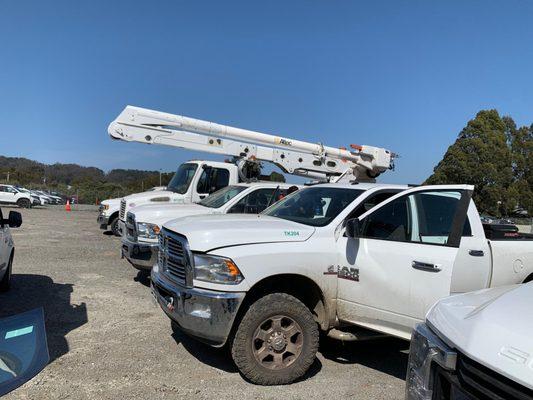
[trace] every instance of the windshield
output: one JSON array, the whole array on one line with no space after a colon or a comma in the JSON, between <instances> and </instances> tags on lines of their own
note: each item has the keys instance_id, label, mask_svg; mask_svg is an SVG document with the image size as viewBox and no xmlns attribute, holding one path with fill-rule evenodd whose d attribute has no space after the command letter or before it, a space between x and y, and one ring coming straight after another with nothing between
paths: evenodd
<instances>
[{"instance_id":1,"label":"windshield","mask_svg":"<svg viewBox=\"0 0 533 400\"><path fill-rule=\"evenodd\" d=\"M185 194L187 191L198 167L198 165L196 164L185 163L185 164L180 165L176 172L167 186L167 190L177 193L181 194Z\"/></svg>"},{"instance_id":2,"label":"windshield","mask_svg":"<svg viewBox=\"0 0 533 400\"><path fill-rule=\"evenodd\" d=\"M363 190L329 187L325 187L315 186L298 191L276 203L266 210L263 214L317 227L326 226L363 192Z\"/></svg>"},{"instance_id":3,"label":"windshield","mask_svg":"<svg viewBox=\"0 0 533 400\"><path fill-rule=\"evenodd\" d=\"M247 189L247 186L228 186L215 192L204 199L198 203L203 206L213 208L218 208L225 204L233 198L238 194Z\"/></svg>"}]
</instances>

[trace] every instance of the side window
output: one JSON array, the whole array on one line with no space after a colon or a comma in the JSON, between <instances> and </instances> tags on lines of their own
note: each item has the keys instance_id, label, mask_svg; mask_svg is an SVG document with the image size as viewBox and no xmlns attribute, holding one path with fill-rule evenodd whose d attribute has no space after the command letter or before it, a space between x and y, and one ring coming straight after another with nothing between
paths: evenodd
<instances>
[{"instance_id":1,"label":"side window","mask_svg":"<svg viewBox=\"0 0 533 400\"><path fill-rule=\"evenodd\" d=\"M435 191L416 193L401 197L386 205L370 215L362 221L362 227L361 232L363 237L396 241L446 245L450 236L454 219L462 192L456 191ZM463 235L469 234L470 226L467 219L463 231Z\"/></svg>"},{"instance_id":2,"label":"side window","mask_svg":"<svg viewBox=\"0 0 533 400\"><path fill-rule=\"evenodd\" d=\"M411 236L411 222L409 202L409 198L406 196L395 200L371 214L362 221L362 226L361 233L363 237L386 240L401 241L407 241Z\"/></svg>"},{"instance_id":3,"label":"side window","mask_svg":"<svg viewBox=\"0 0 533 400\"><path fill-rule=\"evenodd\" d=\"M0 186L0 192L5 192L6 190L4 189L7 189L3 186Z\"/></svg>"},{"instance_id":4,"label":"side window","mask_svg":"<svg viewBox=\"0 0 533 400\"><path fill-rule=\"evenodd\" d=\"M269 188L267 189L260 189L256 190L242 198L227 212L232 213L245 213L256 214L261 212L269 206L272 202L272 197L275 193L276 189L274 188Z\"/></svg>"},{"instance_id":5,"label":"side window","mask_svg":"<svg viewBox=\"0 0 533 400\"><path fill-rule=\"evenodd\" d=\"M229 170L224 168L207 168L203 170L197 185L197 193L212 193L224 187L228 186L229 182Z\"/></svg>"},{"instance_id":6,"label":"side window","mask_svg":"<svg viewBox=\"0 0 533 400\"><path fill-rule=\"evenodd\" d=\"M347 219L353 218L357 218L377 205L398 193L400 191L388 191L384 192L379 192L369 196L351 212Z\"/></svg>"}]
</instances>

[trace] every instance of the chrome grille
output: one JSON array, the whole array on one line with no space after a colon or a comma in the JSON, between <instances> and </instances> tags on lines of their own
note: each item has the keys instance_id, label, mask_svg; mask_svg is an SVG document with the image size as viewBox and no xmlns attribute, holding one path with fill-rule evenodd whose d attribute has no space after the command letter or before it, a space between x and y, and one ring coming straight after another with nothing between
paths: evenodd
<instances>
[{"instance_id":1,"label":"chrome grille","mask_svg":"<svg viewBox=\"0 0 533 400\"><path fill-rule=\"evenodd\" d=\"M169 231L163 228L159 236L159 244L160 248L159 255L159 264L166 276L172 280L185 285L190 286L192 283L192 277L191 256L186 238L182 236Z\"/></svg>"},{"instance_id":2,"label":"chrome grille","mask_svg":"<svg viewBox=\"0 0 533 400\"><path fill-rule=\"evenodd\" d=\"M126 219L125 224L126 237L130 240L136 242L138 238L135 215L129 212L128 211Z\"/></svg>"},{"instance_id":3,"label":"chrome grille","mask_svg":"<svg viewBox=\"0 0 533 400\"><path fill-rule=\"evenodd\" d=\"M125 219L126 201L123 199L122 199L120 204L120 208L119 217L122 221L123 220Z\"/></svg>"},{"instance_id":4,"label":"chrome grille","mask_svg":"<svg viewBox=\"0 0 533 400\"><path fill-rule=\"evenodd\" d=\"M491 399L522 400L529 400L533 399L533 390L527 388L503 376L492 370L461 354L458 359L457 370L457 375L462 389L471 394L476 398Z\"/></svg>"}]
</instances>

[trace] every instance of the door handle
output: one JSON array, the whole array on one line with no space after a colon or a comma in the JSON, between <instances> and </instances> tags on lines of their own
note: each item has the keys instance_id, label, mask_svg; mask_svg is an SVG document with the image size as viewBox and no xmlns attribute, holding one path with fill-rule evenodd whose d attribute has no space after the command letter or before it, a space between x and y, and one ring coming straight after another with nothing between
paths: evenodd
<instances>
[{"instance_id":1,"label":"door handle","mask_svg":"<svg viewBox=\"0 0 533 400\"><path fill-rule=\"evenodd\" d=\"M420 270L430 272L440 272L441 270L440 266L430 263L415 261L412 262L412 268Z\"/></svg>"},{"instance_id":2,"label":"door handle","mask_svg":"<svg viewBox=\"0 0 533 400\"><path fill-rule=\"evenodd\" d=\"M483 257L484 255L484 251L482 250L469 250L469 255L476 257Z\"/></svg>"}]
</instances>

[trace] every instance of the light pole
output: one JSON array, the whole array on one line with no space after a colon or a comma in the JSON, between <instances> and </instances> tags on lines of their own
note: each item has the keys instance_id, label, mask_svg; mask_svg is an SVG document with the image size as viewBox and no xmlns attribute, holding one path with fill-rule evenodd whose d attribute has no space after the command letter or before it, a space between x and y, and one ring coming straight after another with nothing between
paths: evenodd
<instances>
[{"instance_id":1,"label":"light pole","mask_svg":"<svg viewBox=\"0 0 533 400\"><path fill-rule=\"evenodd\" d=\"M159 174L159 186L162 186L162 170L160 167Z\"/></svg>"}]
</instances>

